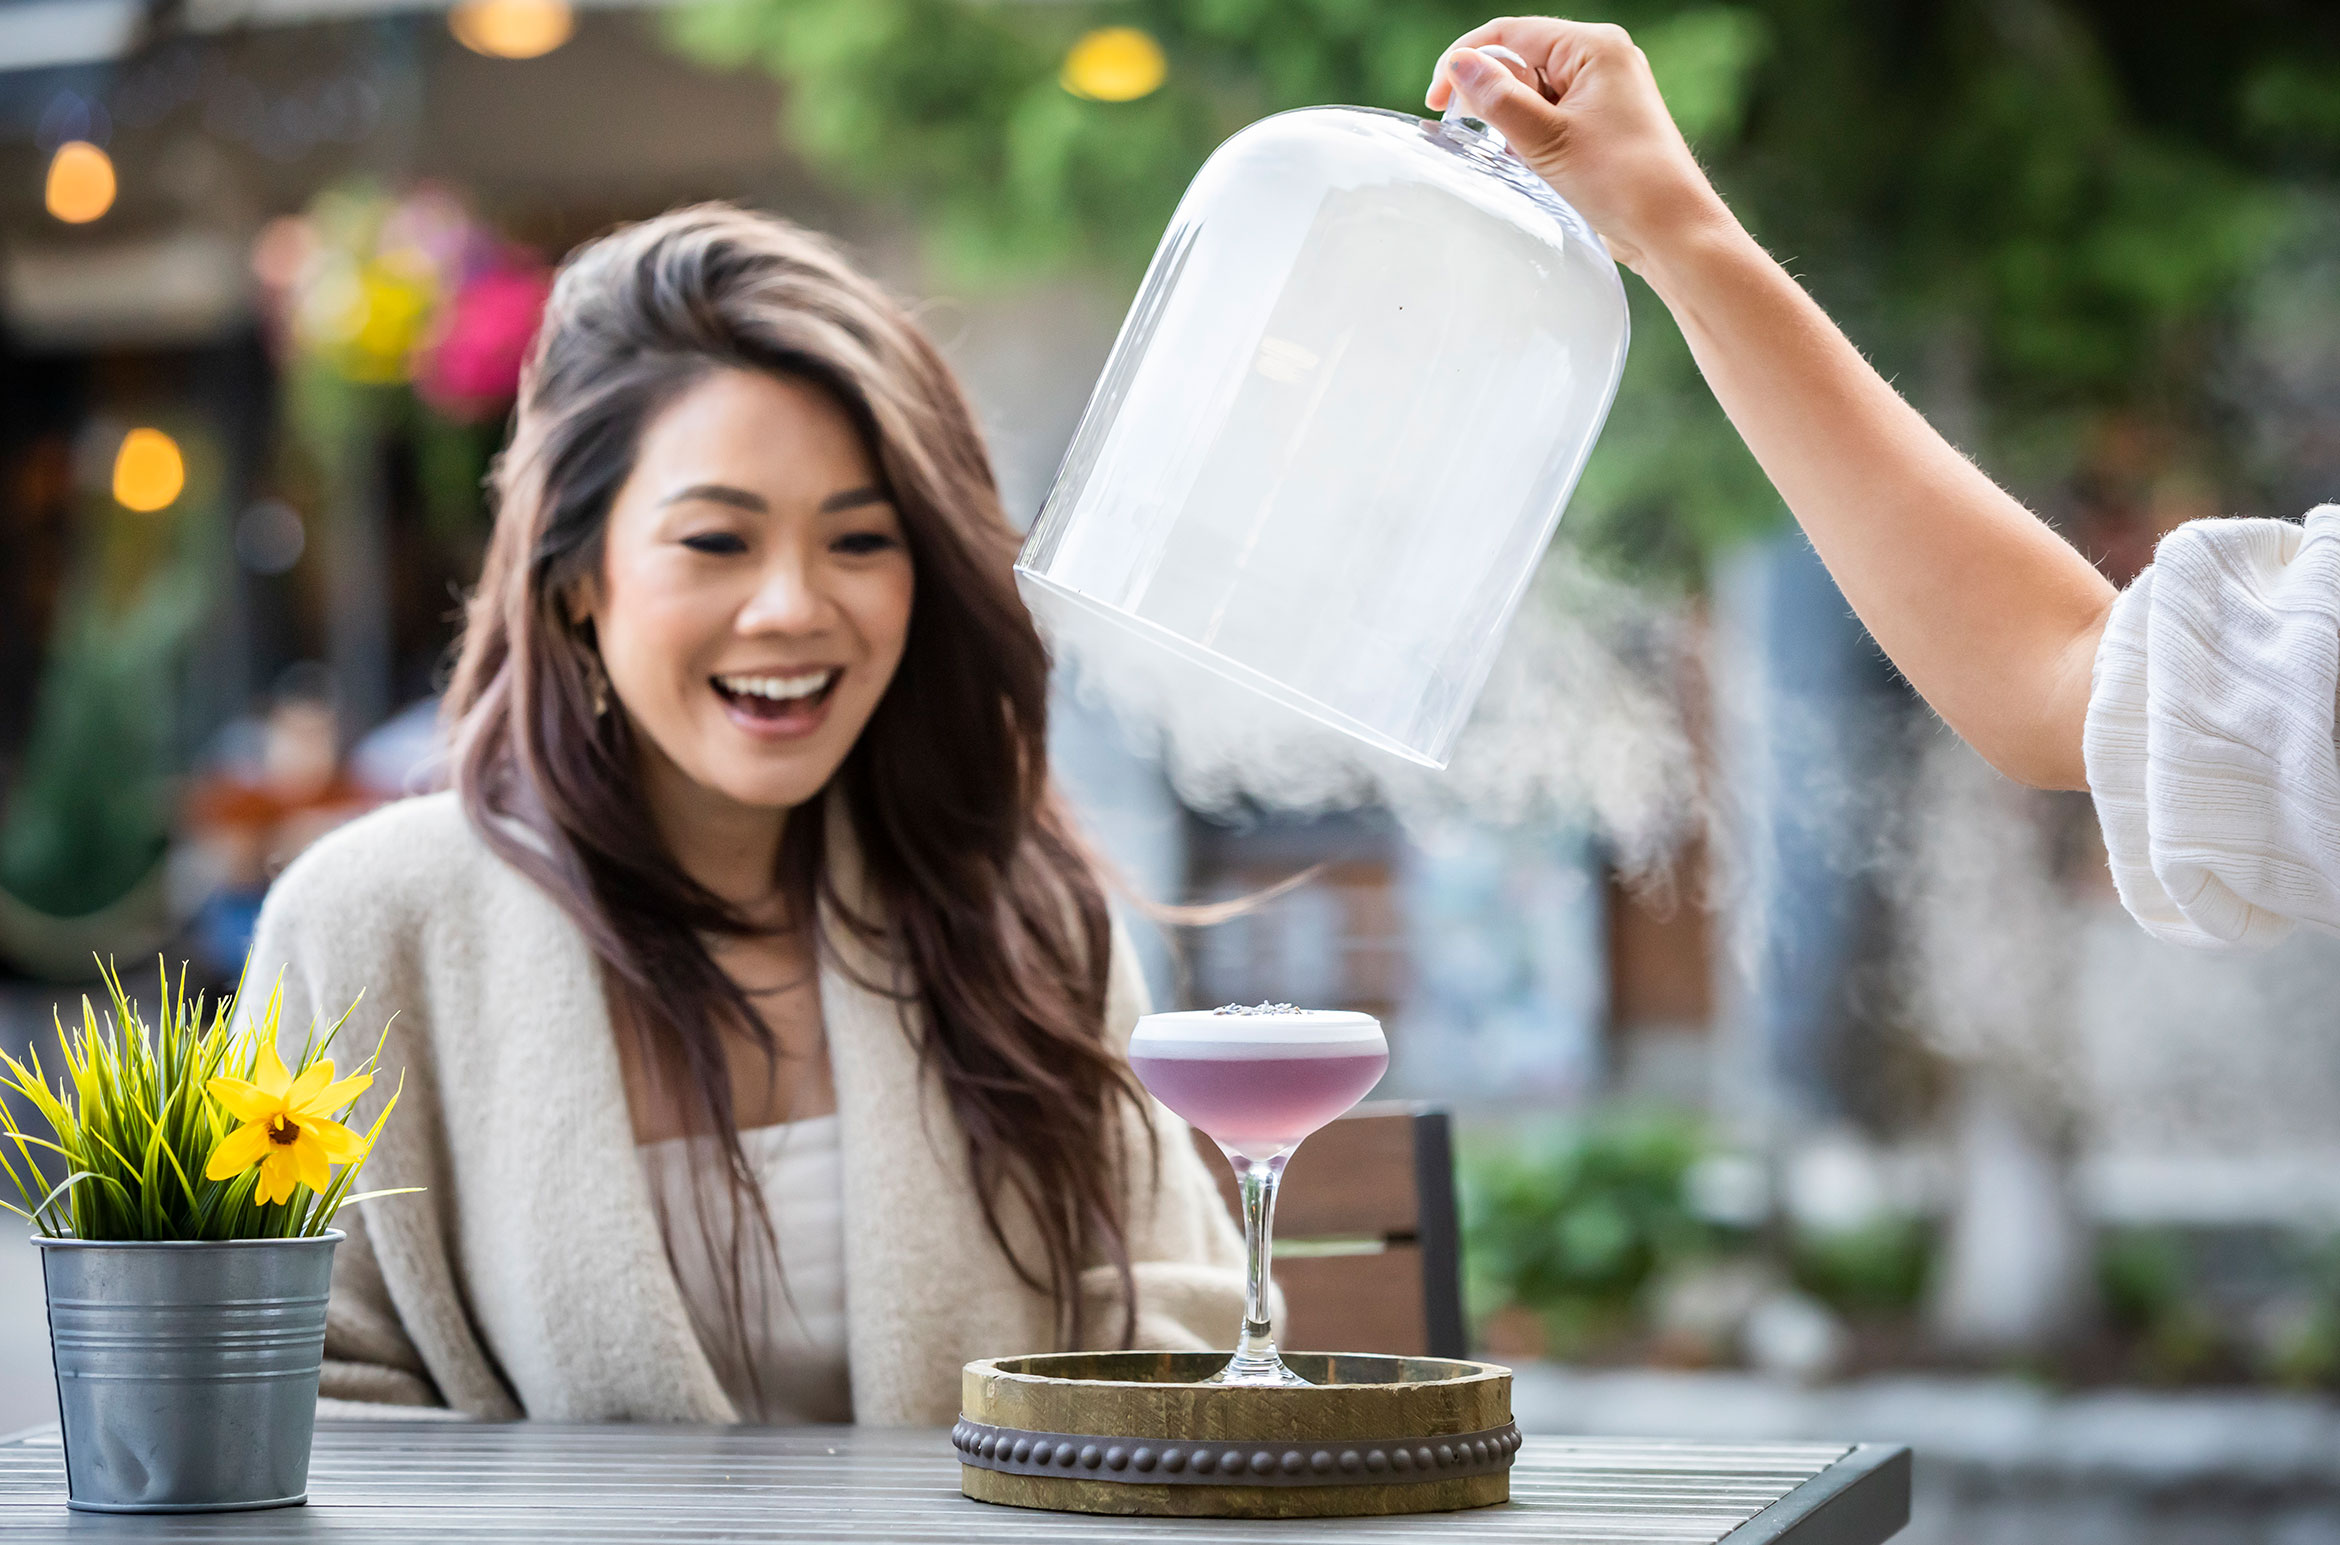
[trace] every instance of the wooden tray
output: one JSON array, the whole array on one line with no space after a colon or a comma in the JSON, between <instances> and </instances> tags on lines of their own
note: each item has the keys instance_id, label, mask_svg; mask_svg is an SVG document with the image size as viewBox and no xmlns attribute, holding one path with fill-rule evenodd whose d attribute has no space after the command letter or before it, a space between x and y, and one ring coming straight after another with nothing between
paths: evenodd
<instances>
[{"instance_id":1,"label":"wooden tray","mask_svg":"<svg viewBox=\"0 0 2340 1545\"><path fill-rule=\"evenodd\" d=\"M1115 1352L1041 1355L970 1362L963 1371L962 1418L951 1434L962 1464L962 1492L977 1501L1106 1514L1241 1517L1357 1516L1456 1510L1508 1501L1510 1464L1520 1440L1510 1412L1511 1371L1492 1364L1432 1358L1286 1352L1283 1360L1310 1388L1260 1388L1202 1383L1225 1363L1226 1353Z\"/></svg>"}]
</instances>

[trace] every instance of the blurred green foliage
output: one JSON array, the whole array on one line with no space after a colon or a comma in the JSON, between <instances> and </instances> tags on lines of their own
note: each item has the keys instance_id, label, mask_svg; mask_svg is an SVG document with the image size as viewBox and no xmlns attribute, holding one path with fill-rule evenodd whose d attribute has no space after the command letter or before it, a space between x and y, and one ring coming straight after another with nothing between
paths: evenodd
<instances>
[{"instance_id":1,"label":"blurred green foliage","mask_svg":"<svg viewBox=\"0 0 2340 1545\"><path fill-rule=\"evenodd\" d=\"M1711 1150L1702 1124L1696 1117L1668 1112L1609 1111L1594 1113L1542 1138L1466 1150L1459 1177L1470 1301L1481 1307L1520 1304L1544 1318L1556 1351L1571 1352L1593 1339L1627 1330L1648 1285L1676 1266L1739 1248L1745 1237L1697 1216L1685 1189L1692 1167Z\"/></svg>"},{"instance_id":2,"label":"blurred green foliage","mask_svg":"<svg viewBox=\"0 0 2340 1545\"><path fill-rule=\"evenodd\" d=\"M2128 1226L2108 1230L2098 1245L2098 1276L2110 1329L2128 1351L2126 1367L2135 1376L2160 1384L2251 1378L2302 1389L2340 1387L2340 1239L2299 1232Z\"/></svg>"},{"instance_id":3,"label":"blurred green foliage","mask_svg":"<svg viewBox=\"0 0 2340 1545\"><path fill-rule=\"evenodd\" d=\"M228 568L216 451L199 425L171 425L188 456L189 485L172 507L151 514L127 510L102 493L91 495L84 513L87 535L59 606L46 653L35 717L0 823L0 891L45 918L83 918L120 900L161 865L172 825L177 697L188 644L202 623Z\"/></svg>"},{"instance_id":4,"label":"blurred green foliage","mask_svg":"<svg viewBox=\"0 0 2340 1545\"><path fill-rule=\"evenodd\" d=\"M2302 0L2260 0L2230 13L2102 0L1604 0L1571 11L1632 28L1693 144L1759 237L1790 262L1888 372L1964 444L2051 512L2143 441L2155 474L2230 486L2214 391L2224 326L2239 291L2285 237L2297 202L2340 167L2340 10ZM764 68L787 85L785 135L802 156L851 190L913 210L943 282L969 286L1082 267L1131 284L1187 181L1213 146L1244 123L1281 108L1338 101L1415 111L1442 48L1492 11L1462 0L701 0L673 15L674 43L709 65ZM1634 284L1635 351L1610 426L1577 497L1571 532L1642 572L1696 584L1711 553L1778 520L1777 500L1703 388L1683 341L1645 289ZM1145 27L1169 52L1170 81L1151 97L1121 104L1079 100L1057 84L1059 61L1080 32L1105 23Z\"/></svg>"},{"instance_id":5,"label":"blurred green foliage","mask_svg":"<svg viewBox=\"0 0 2340 1545\"><path fill-rule=\"evenodd\" d=\"M1930 1341L1924 1300L1941 1242L1939 1217L1888 1210L1860 1225L1823 1229L1799 1225L1769 1209L1723 1225L1700 1211L1704 1167L1740 1163L1696 1114L1599 1107L1578 1118L1539 1130L1484 1133L1463 1148L1459 1173L1466 1253L1467 1300L1482 1322L1502 1311L1526 1311L1541 1326L1548 1355L1601 1361L1619 1356L1737 1362L1744 1319L1762 1297L1791 1289L1819 1303L1867 1340L1867 1357L1961 1366L1959 1355ZM2094 1260L2105 1320L2098 1330L2072 1339L2025 1369L2050 1383L2133 1381L2171 1385L2265 1383L2300 1389L2340 1390L2340 1237L2292 1227L2238 1224L2222 1226L2109 1226L2098 1234ZM1678 1289L1704 1286L1706 1324L1668 1322Z\"/></svg>"},{"instance_id":6,"label":"blurred green foliage","mask_svg":"<svg viewBox=\"0 0 2340 1545\"><path fill-rule=\"evenodd\" d=\"M2278 1383L2296 1388L2340 1388L2340 1238L2327 1238L2306 1253L2311 1289L2286 1312L2272 1316L2260 1348L2260 1371Z\"/></svg>"},{"instance_id":7,"label":"blurred green foliage","mask_svg":"<svg viewBox=\"0 0 2340 1545\"><path fill-rule=\"evenodd\" d=\"M2153 1382L2178 1383L2207 1372L2217 1364L2226 1342L2225 1328L2197 1287L2195 1268L2184 1235L2172 1229L2134 1228L2110 1230L2099 1242L2096 1271L2108 1321L2116 1335L2134 1349L2133 1362L2139 1375Z\"/></svg>"},{"instance_id":8,"label":"blurred green foliage","mask_svg":"<svg viewBox=\"0 0 2340 1545\"><path fill-rule=\"evenodd\" d=\"M2101 1242L2097 1255L2097 1276L2107 1319L2116 1330L2133 1333L2144 1330L2167 1315L2186 1297L2188 1270L2176 1236L2165 1230L2131 1229L2110 1231Z\"/></svg>"},{"instance_id":9,"label":"blurred green foliage","mask_svg":"<svg viewBox=\"0 0 2340 1545\"><path fill-rule=\"evenodd\" d=\"M1683 1111L1600 1109L1545 1134L1485 1142L1465 1150L1461 1182L1470 1301L1483 1312L1514 1304L1539 1316L1554 1351L1569 1356L1647 1332L1655 1294L1668 1282L1729 1260L1755 1269L1757 1281L1792 1285L1841 1315L1861 1319L1910 1315L1920 1303L1934 1255L1934 1232L1925 1219L1892 1213L1856 1227L1822 1231L1791 1228L1766 1215L1721 1222L1700 1212L1696 1174L1705 1161L1733 1162L1703 1118Z\"/></svg>"},{"instance_id":10,"label":"blurred green foliage","mask_svg":"<svg viewBox=\"0 0 2340 1545\"><path fill-rule=\"evenodd\" d=\"M1791 1276L1797 1287L1838 1312L1854 1317L1911 1312L1919 1305L1933 1261L1933 1232L1923 1219L1890 1214L1857 1227L1826 1231L1797 1231L1790 1245Z\"/></svg>"},{"instance_id":11,"label":"blurred green foliage","mask_svg":"<svg viewBox=\"0 0 2340 1545\"><path fill-rule=\"evenodd\" d=\"M1135 277L1197 166L1220 141L1256 117L1292 107L1343 101L1420 112L1432 65L1454 37L1486 18L1484 7L1447 0L1125 0L1104 4L992 0L701 0L674 13L669 35L686 54L715 66L762 66L789 86L784 131L797 151L862 194L909 204L929 236L936 264L954 283L1013 280L1076 263ZM1688 129L1735 134L1770 27L1752 7L1639 5L1640 34ZM1173 67L1166 87L1133 103L1084 101L1058 83L1063 56L1082 33L1106 24L1143 27L1166 47Z\"/></svg>"}]
</instances>

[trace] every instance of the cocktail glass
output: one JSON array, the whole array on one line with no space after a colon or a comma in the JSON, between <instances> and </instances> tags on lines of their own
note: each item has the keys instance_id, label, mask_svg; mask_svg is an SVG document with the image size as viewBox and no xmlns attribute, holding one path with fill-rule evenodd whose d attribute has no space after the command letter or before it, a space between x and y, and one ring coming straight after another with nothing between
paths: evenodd
<instances>
[{"instance_id":1,"label":"cocktail glass","mask_svg":"<svg viewBox=\"0 0 2340 1545\"><path fill-rule=\"evenodd\" d=\"M1349 1110L1379 1081L1389 1063L1386 1039L1376 1019L1356 1012L1303 1010L1279 1003L1152 1015L1141 1018L1128 1050L1132 1068L1155 1098L1219 1144L1239 1180L1247 1256L1244 1324L1232 1360L1209 1383L1260 1385L1305 1385L1280 1361L1267 1310L1275 1191L1290 1155L1308 1135Z\"/></svg>"}]
</instances>

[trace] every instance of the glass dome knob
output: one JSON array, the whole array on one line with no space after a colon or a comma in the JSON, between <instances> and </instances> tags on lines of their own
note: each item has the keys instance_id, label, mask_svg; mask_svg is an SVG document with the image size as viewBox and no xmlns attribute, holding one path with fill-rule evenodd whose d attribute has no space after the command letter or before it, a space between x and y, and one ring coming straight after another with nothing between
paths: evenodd
<instances>
[{"instance_id":1,"label":"glass dome knob","mask_svg":"<svg viewBox=\"0 0 2340 1545\"><path fill-rule=\"evenodd\" d=\"M1461 129L1486 137L1495 149L1508 148L1502 135L1491 125L1467 112L1462 93L1456 89L1450 91L1450 99L1440 122L1450 130ZM1533 86L1548 102L1555 99L1541 68L1531 65L1515 51L1502 45L1483 45L1475 51L1502 62L1523 84Z\"/></svg>"}]
</instances>

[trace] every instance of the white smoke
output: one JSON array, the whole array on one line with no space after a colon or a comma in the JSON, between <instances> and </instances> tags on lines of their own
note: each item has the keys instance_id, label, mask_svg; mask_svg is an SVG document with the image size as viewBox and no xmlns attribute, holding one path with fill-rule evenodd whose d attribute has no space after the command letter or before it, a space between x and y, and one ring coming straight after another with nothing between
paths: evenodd
<instances>
[{"instance_id":1,"label":"white smoke","mask_svg":"<svg viewBox=\"0 0 2340 1545\"><path fill-rule=\"evenodd\" d=\"M1906 988L1918 1032L1935 1051L1960 1066L1988 1069L2046 1106L2050 1123L2077 1094L2081 1071L2074 1022L2074 962L2084 911L2058 877L2055 859L2059 797L2020 786L2000 775L1960 739L1931 723L1914 763L1902 837L1907 857L1887 870L1902 920Z\"/></svg>"},{"instance_id":2,"label":"white smoke","mask_svg":"<svg viewBox=\"0 0 2340 1545\"><path fill-rule=\"evenodd\" d=\"M1250 806L1316 813L1379 802L1416 829L1459 818L1500 827L1541 824L1589 828L1629 873L1656 865L1704 820L1701 781L1684 701L1694 633L1686 607L1592 570L1574 551L1560 546L1545 558L1447 768L1442 773L1405 762L1116 631L1059 633L1053 641L1080 696L1111 711L1135 750L1159 758L1182 801L1205 813Z\"/></svg>"}]
</instances>

